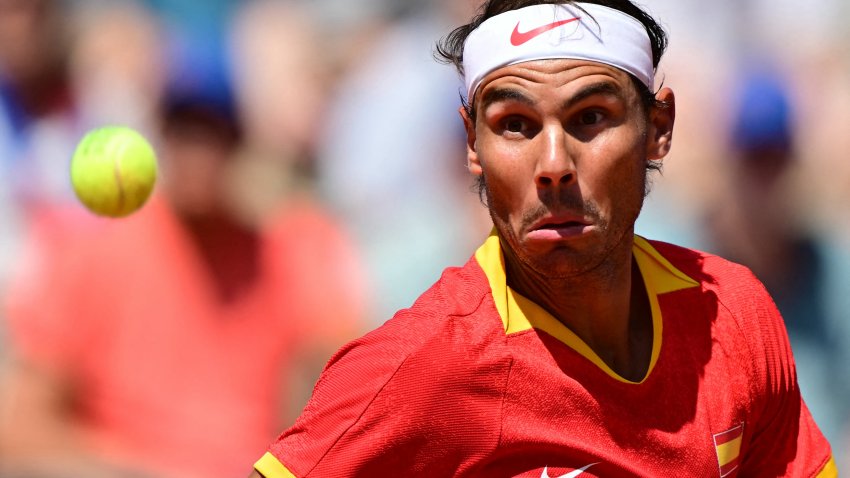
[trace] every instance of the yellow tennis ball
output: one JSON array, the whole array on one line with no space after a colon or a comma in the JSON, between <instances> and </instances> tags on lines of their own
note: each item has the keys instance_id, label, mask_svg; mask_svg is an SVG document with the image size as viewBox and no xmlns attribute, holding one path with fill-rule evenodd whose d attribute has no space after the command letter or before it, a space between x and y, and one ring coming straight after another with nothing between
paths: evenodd
<instances>
[{"instance_id":1,"label":"yellow tennis ball","mask_svg":"<svg viewBox=\"0 0 850 478\"><path fill-rule=\"evenodd\" d=\"M148 141L139 133L131 128L120 126L107 126L92 130L83 137L76 149L72 158L70 174L73 187L78 198L88 209L99 215L113 217L123 217L135 212L146 202L154 187L157 176L157 163L155 151Z\"/></svg>"}]
</instances>

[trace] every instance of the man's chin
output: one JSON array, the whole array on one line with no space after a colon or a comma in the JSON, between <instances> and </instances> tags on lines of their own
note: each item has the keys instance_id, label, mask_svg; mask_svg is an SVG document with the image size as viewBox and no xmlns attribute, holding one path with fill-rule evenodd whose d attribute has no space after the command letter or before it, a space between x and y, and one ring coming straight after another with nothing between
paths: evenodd
<instances>
[{"instance_id":1,"label":"man's chin","mask_svg":"<svg viewBox=\"0 0 850 478\"><path fill-rule=\"evenodd\" d=\"M590 241L579 244L566 241L544 247L539 244L527 244L522 253L525 258L523 262L538 274L551 279L568 279L577 278L597 270L602 265L610 255L601 242Z\"/></svg>"}]
</instances>

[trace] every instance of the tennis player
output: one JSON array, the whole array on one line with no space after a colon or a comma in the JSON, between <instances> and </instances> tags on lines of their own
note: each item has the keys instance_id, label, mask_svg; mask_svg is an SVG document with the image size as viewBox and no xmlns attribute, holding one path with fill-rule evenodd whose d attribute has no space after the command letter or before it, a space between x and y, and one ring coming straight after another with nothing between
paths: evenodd
<instances>
[{"instance_id":1,"label":"tennis player","mask_svg":"<svg viewBox=\"0 0 850 478\"><path fill-rule=\"evenodd\" d=\"M411 308L400 311L382 327L340 349L327 366L303 415L256 461L254 477L599 477L837 477L830 448L800 397L793 359L781 317L761 283L745 268L715 256L636 236L633 229L647 191L647 176L671 150L676 101L670 88L655 89L654 73L666 45L666 35L656 21L628 0L563 1L489 0L470 24L460 27L442 41L437 51L464 74L467 99L459 110L468 135L468 168L477 177L494 224L493 232L462 268L450 268Z\"/></svg>"}]
</instances>

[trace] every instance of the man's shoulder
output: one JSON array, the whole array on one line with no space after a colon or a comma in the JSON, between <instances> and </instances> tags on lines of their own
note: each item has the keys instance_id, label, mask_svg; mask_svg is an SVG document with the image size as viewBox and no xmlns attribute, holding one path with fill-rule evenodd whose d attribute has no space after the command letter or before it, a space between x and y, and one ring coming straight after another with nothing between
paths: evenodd
<instances>
[{"instance_id":1,"label":"man's shoulder","mask_svg":"<svg viewBox=\"0 0 850 478\"><path fill-rule=\"evenodd\" d=\"M445 269L439 279L415 301L410 308L400 310L395 317L409 317L409 320L419 318L437 319L443 317L468 316L480 308L485 297L489 295L490 287L486 276L474 257L471 257L463 267L450 267Z\"/></svg>"},{"instance_id":2,"label":"man's shoulder","mask_svg":"<svg viewBox=\"0 0 850 478\"><path fill-rule=\"evenodd\" d=\"M656 241L650 242L661 255L679 270L698 283L702 292L700 296L706 301L710 310L717 310L713 317L720 318L725 317L729 320L719 320L718 327L732 334L743 334L747 341L759 343L774 339L783 327L781 318L772 298L760 280L745 266L710 253ZM726 329L725 325L732 327Z\"/></svg>"},{"instance_id":3,"label":"man's shoulder","mask_svg":"<svg viewBox=\"0 0 850 478\"><path fill-rule=\"evenodd\" d=\"M485 275L473 257L463 267L451 267L444 270L441 276L434 284L418 297L409 308L401 309L389 320L370 334L376 340L408 344L409 351L428 341L436 335L443 334L448 330L459 325L475 328L488 328L502 323L496 316L492 321L472 319L490 311L497 315L495 306L487 307L492 302L489 285Z\"/></svg>"},{"instance_id":4,"label":"man's shoulder","mask_svg":"<svg viewBox=\"0 0 850 478\"><path fill-rule=\"evenodd\" d=\"M343 360L354 351L359 355L369 355L382 362L389 370L399 365L412 355L429 354L429 344L450 340L475 340L473 336L478 336L481 340L492 335L502 323L491 300L489 285L483 272L473 258L463 266L445 269L441 277L408 308L399 310L393 317L375 329L344 347L330 363ZM463 329L463 334L454 334L459 329Z\"/></svg>"},{"instance_id":5,"label":"man's shoulder","mask_svg":"<svg viewBox=\"0 0 850 478\"><path fill-rule=\"evenodd\" d=\"M362 420L367 409L372 413L383 414L392 411L383 407L384 399L375 401L378 396L386 399L407 396L407 385L417 384L417 394L439 394L447 377L457 378L458 373L474 374L481 359L468 351L492 345L499 346L492 338L504 335L502 323L494 306L488 300L489 286L483 273L473 259L464 266L446 269L439 280L432 286L409 308L401 310L379 327L342 347L329 361L319 380L303 420L314 420L314 410L351 408L352 421Z\"/></svg>"},{"instance_id":6,"label":"man's shoulder","mask_svg":"<svg viewBox=\"0 0 850 478\"><path fill-rule=\"evenodd\" d=\"M406 466L405 458L418 454L420 463L429 458L421 453L423 440L443 443L449 450L490 449L498 438L502 393L510 367L510 358L497 352L504 343L504 328L489 295L489 285L474 261L462 267L446 269L441 278L409 308L402 310L378 328L343 347L331 360L317 383L310 401L295 425L284 433L270 451L297 474L315 473L324 476L354 455L374 454L374 441L362 440L363 436L375 436L383 443L392 443L398 453L381 455L380 460L389 469ZM444 474L442 466L452 466L435 462L427 464L428 470ZM457 430L475 430L474 437Z\"/></svg>"},{"instance_id":7,"label":"man's shoulder","mask_svg":"<svg viewBox=\"0 0 850 478\"><path fill-rule=\"evenodd\" d=\"M657 240L648 240L658 253L675 267L692 279L699 282L704 288L717 290L744 287L761 287L761 283L746 266L729 260L714 254L696 249L681 246Z\"/></svg>"}]
</instances>

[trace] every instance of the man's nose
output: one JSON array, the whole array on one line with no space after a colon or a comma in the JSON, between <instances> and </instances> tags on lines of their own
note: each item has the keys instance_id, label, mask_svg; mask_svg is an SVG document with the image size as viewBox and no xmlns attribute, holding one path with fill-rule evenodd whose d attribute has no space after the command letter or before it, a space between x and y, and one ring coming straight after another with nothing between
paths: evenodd
<instances>
[{"instance_id":1,"label":"man's nose","mask_svg":"<svg viewBox=\"0 0 850 478\"><path fill-rule=\"evenodd\" d=\"M535 175L535 182L539 188L549 188L554 186L565 187L576 181L576 170L574 160L568 146L568 134L559 126L553 126L545 130L541 137L541 149Z\"/></svg>"}]
</instances>

